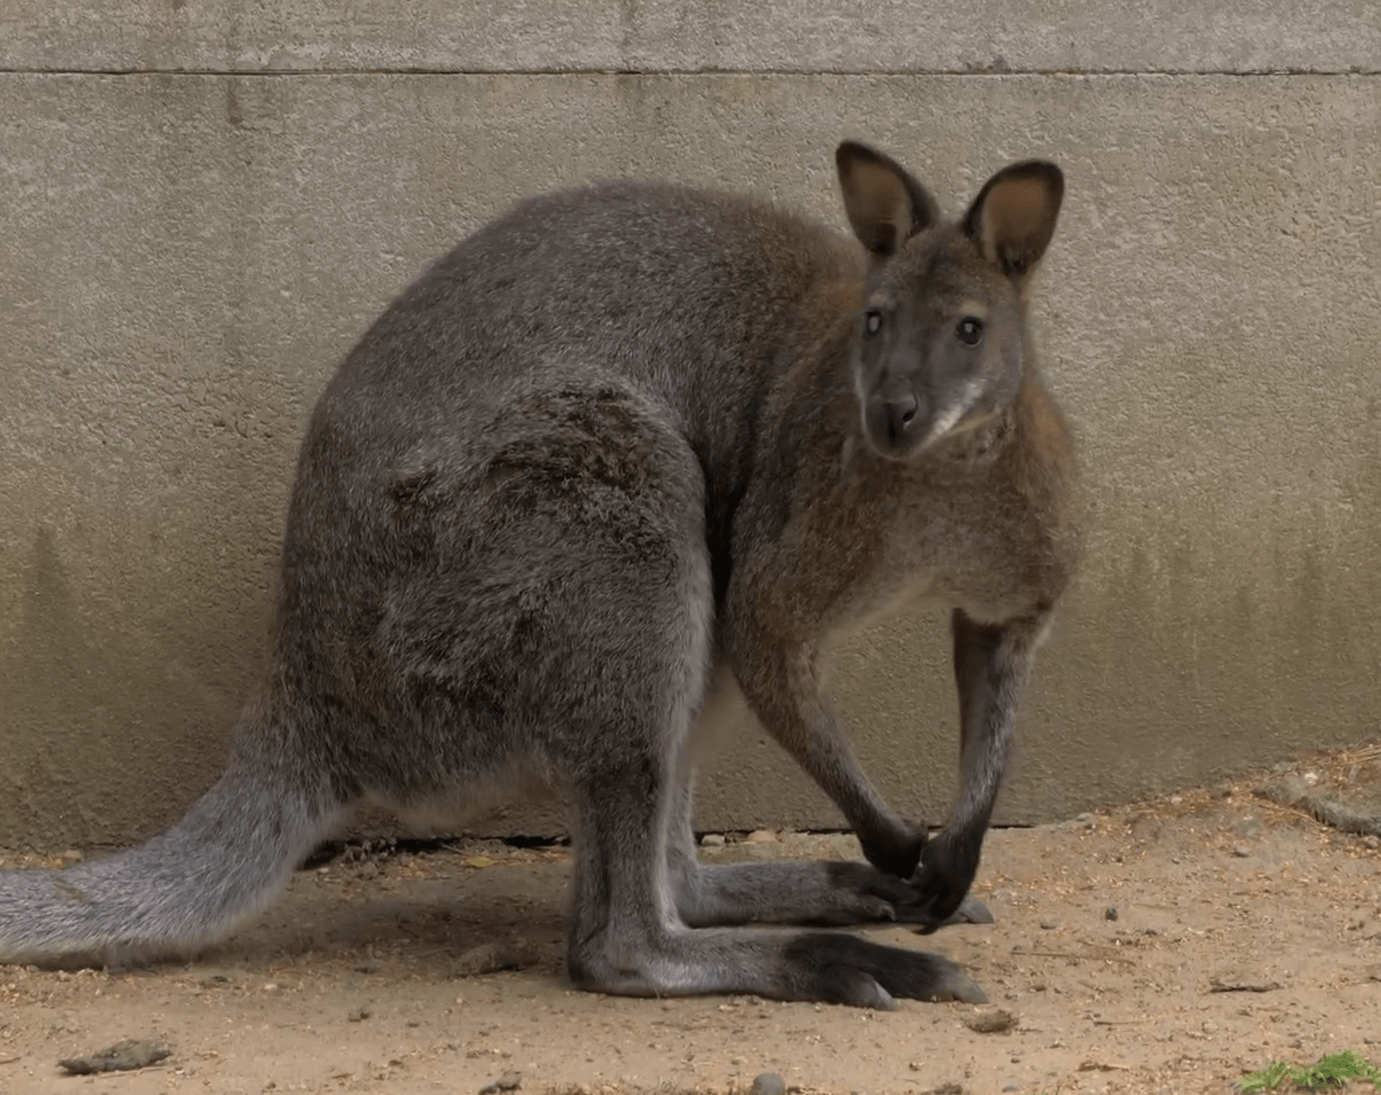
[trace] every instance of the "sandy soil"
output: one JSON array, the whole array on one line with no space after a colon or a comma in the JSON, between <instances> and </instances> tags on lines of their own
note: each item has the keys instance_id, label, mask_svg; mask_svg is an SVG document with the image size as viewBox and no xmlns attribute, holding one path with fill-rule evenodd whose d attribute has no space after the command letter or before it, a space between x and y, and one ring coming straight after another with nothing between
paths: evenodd
<instances>
[{"instance_id":1,"label":"sandy soil","mask_svg":"<svg viewBox=\"0 0 1381 1095\"><path fill-rule=\"evenodd\" d=\"M877 937L943 951L966 966L993 999L988 1008L907 1002L890 1014L738 997L659 1001L609 998L571 991L560 975L561 910L567 869L566 850L471 842L428 850L348 847L331 862L297 873L287 898L255 927L196 962L123 972L57 972L0 967L0 1092L37 1092L473 1092L504 1078L524 1093L746 1092L757 1073L776 1072L793 1091L837 1093L1228 1092L1243 1073L1280 1058L1310 1063L1323 1053L1349 1048L1381 1060L1381 840L1326 827L1303 810L1256 795L1260 780L1176 795L1050 826L992 832L976 891L999 918L997 925L953 927L926 939L896 928L877 929ZM1304 761L1274 781L1364 796L1381 787L1381 746ZM56 1063L126 1038L150 1039L171 1048L171 1057L137 1072L68 1078ZM855 854L850 838L836 835L758 834L704 850L708 859ZM521 969L473 973L497 948L521 960ZM986 1033L971 1027L998 1008L1011 1013L1010 1029ZM40 862L11 855L5 865Z\"/></svg>"}]
</instances>

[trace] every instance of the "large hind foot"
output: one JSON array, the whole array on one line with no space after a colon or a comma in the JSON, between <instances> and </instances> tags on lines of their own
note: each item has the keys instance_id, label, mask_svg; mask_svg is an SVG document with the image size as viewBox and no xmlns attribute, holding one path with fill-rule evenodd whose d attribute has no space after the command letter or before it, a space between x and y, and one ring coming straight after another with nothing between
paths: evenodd
<instances>
[{"instance_id":1,"label":"large hind foot","mask_svg":"<svg viewBox=\"0 0 1381 1095\"><path fill-rule=\"evenodd\" d=\"M771 998L892 1009L900 999L981 1003L988 999L982 989L949 960L934 953L880 944L843 932L777 932L748 929L679 929L620 944L610 937L573 944L567 965L573 982L585 989L633 996L679 996L718 993L750 993Z\"/></svg>"}]
</instances>

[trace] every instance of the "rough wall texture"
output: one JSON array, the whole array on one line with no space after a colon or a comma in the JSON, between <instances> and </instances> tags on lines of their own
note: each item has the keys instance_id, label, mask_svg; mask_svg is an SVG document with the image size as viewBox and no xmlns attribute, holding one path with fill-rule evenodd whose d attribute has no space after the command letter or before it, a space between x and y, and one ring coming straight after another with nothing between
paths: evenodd
<instances>
[{"instance_id":1,"label":"rough wall texture","mask_svg":"<svg viewBox=\"0 0 1381 1095\"><path fill-rule=\"evenodd\" d=\"M383 304L439 250L523 194L598 176L635 173L756 190L841 223L832 174L833 143L854 134L892 150L956 210L989 172L1012 158L1043 154L1065 166L1070 197L1037 294L1036 322L1050 380L1080 427L1095 525L1087 568L1039 665L1000 818L1029 822L1320 746L1376 736L1381 698L1381 104L1381 27L1365 3L1142 3L1123 19L1090 2L1058 5L1033 24L1028 4L869 4L866 18L839 4L671 4L378 4L16 0L0 14L0 831L0 846L125 841L173 818L216 774L233 714L255 679L284 501L301 426L330 369ZM955 719L940 616L921 613L867 633L843 653L834 687L866 764L893 800L913 814L939 817L953 785ZM721 763L704 800L706 826L836 825L838 816L777 752L749 729ZM531 812L499 824L529 831L552 823Z\"/></svg>"}]
</instances>

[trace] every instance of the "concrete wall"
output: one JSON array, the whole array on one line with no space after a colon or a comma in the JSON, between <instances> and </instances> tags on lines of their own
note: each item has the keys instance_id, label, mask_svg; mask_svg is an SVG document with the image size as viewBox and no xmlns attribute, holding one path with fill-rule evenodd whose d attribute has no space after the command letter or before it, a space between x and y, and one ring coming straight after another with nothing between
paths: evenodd
<instances>
[{"instance_id":1,"label":"concrete wall","mask_svg":"<svg viewBox=\"0 0 1381 1095\"><path fill-rule=\"evenodd\" d=\"M1104 4L774 3L681 5L670 0L384 3L8 0L0 27L0 846L122 842L172 819L219 770L230 720L256 674L284 502L301 425L332 366L387 300L437 252L523 194L597 176L637 173L758 190L838 222L831 149L845 134L871 139L906 161L956 212L991 170L1016 157L1048 155L1067 169L1069 200L1038 291L1036 323L1052 383L1080 428L1095 526L1086 570L1046 650L1022 720L1021 749L1000 818L1030 822L1379 732L1381 629L1381 25L1366 2L1196 4L1149 0L1116 15ZM866 763L893 800L913 814L939 817L953 785L955 719L940 615L920 614L865 634L843 656L836 693ZM702 811L707 826L836 825L834 810L772 747L747 732L721 765ZM500 825L529 830L550 824L530 815Z\"/></svg>"}]
</instances>

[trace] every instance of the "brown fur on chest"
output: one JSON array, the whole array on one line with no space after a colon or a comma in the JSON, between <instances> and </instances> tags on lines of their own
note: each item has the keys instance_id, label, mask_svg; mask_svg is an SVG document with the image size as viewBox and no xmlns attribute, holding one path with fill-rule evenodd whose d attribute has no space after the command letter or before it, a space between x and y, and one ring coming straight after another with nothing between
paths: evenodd
<instances>
[{"instance_id":1,"label":"brown fur on chest","mask_svg":"<svg viewBox=\"0 0 1381 1095\"><path fill-rule=\"evenodd\" d=\"M879 460L851 433L839 436L837 464L817 467L811 500L782 531L784 567L781 577L784 606L799 624L810 620L820 635L850 631L911 601L931 601L963 608L976 619L994 622L1047 612L1062 594L1075 569L1082 545L1072 438L1063 417L1033 374L1008 418L994 427L994 436L957 439L955 444L913 465Z\"/></svg>"}]
</instances>

